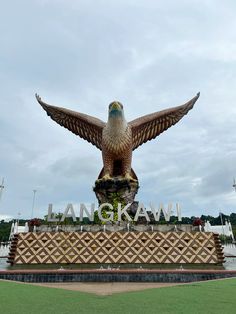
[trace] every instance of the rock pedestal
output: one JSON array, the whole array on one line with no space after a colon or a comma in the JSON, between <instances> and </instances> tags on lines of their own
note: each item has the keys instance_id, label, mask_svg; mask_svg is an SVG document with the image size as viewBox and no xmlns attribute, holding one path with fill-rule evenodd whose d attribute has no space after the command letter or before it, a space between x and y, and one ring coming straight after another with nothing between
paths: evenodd
<instances>
[{"instance_id":1,"label":"rock pedestal","mask_svg":"<svg viewBox=\"0 0 236 314\"><path fill-rule=\"evenodd\" d=\"M131 213L135 213L135 210L137 206L137 204L134 200L136 194L137 194L139 186L138 181L131 181L124 179L117 179L115 178L111 180L103 181L97 180L93 189L95 193L98 200L99 205L104 203L108 203L112 204L117 203L126 204L130 203L132 204L130 208Z\"/></svg>"}]
</instances>

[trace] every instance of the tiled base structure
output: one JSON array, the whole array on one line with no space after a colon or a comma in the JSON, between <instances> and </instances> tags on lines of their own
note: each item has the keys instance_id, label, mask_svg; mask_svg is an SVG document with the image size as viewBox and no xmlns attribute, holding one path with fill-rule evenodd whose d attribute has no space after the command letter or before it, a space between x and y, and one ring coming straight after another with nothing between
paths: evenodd
<instances>
[{"instance_id":1,"label":"tiled base structure","mask_svg":"<svg viewBox=\"0 0 236 314\"><path fill-rule=\"evenodd\" d=\"M16 235L12 242L8 262L12 264L201 264L222 265L224 258L220 241L218 235L210 232L157 232L62 232L20 233Z\"/></svg>"}]
</instances>

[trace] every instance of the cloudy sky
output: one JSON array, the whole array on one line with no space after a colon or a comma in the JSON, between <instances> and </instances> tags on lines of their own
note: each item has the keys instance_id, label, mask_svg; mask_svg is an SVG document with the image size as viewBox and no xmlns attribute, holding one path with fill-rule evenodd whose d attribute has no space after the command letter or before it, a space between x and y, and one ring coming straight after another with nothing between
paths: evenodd
<instances>
[{"instance_id":1,"label":"cloudy sky","mask_svg":"<svg viewBox=\"0 0 236 314\"><path fill-rule=\"evenodd\" d=\"M102 167L101 153L97 149L50 120L36 101L34 95L36 91L46 102L96 116L106 121L108 104L115 99L123 102L127 121L139 116L184 103L200 91L201 95L193 110L175 126L164 133L157 139L147 143L135 151L133 157L133 167L139 178L140 188L137 199L146 204L176 202L181 204L183 215L218 214L219 210L225 213L236 212L236 194L232 187L233 178L236 174L236 134L235 130L236 112L236 4L234 0L182 0L178 1L170 0L161 1L153 0L76 0L45 0L23 1L12 0L1 3L0 18L0 142L0 178L5 177L5 186L0 203L0 218L21 216L28 219L31 215L33 190L36 189L34 216L40 217L46 214L48 204L53 202L55 211L62 211L68 203L90 203L96 200L92 187Z\"/></svg>"}]
</instances>

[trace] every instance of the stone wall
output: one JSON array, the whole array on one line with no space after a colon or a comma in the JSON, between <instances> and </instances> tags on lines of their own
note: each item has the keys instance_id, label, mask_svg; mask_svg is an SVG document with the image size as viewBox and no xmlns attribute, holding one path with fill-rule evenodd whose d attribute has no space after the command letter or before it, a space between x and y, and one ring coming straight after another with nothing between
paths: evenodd
<instances>
[{"instance_id":1,"label":"stone wall","mask_svg":"<svg viewBox=\"0 0 236 314\"><path fill-rule=\"evenodd\" d=\"M181 271L152 271L144 270L128 271L130 270L108 271L93 270L85 271L82 270L78 271L31 271L0 271L0 279L27 282L166 282L176 282L180 283L227 278L236 277L236 271L209 271L189 271L185 270Z\"/></svg>"},{"instance_id":2,"label":"stone wall","mask_svg":"<svg viewBox=\"0 0 236 314\"><path fill-rule=\"evenodd\" d=\"M137 224L133 225L122 222L119 224L110 224L102 225L94 224L72 225L42 225L36 228L37 232L53 232L57 231L72 232L88 231L92 232L105 231L111 231L115 232L120 231L127 231L129 227L129 231L154 231L167 232L171 231L182 232L186 232L199 231L199 226L193 226L189 224L179 224L175 225L171 224L145 224L147 225L141 224Z\"/></svg>"}]
</instances>

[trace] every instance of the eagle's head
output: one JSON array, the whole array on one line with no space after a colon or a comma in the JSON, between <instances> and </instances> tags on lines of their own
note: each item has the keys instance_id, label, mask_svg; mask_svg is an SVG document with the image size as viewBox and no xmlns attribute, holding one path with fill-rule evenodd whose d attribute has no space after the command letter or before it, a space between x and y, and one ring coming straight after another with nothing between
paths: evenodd
<instances>
[{"instance_id":1,"label":"eagle's head","mask_svg":"<svg viewBox=\"0 0 236 314\"><path fill-rule=\"evenodd\" d=\"M115 101L111 103L110 102L109 109L109 118L118 117L124 117L123 106L120 102L116 101Z\"/></svg>"}]
</instances>

